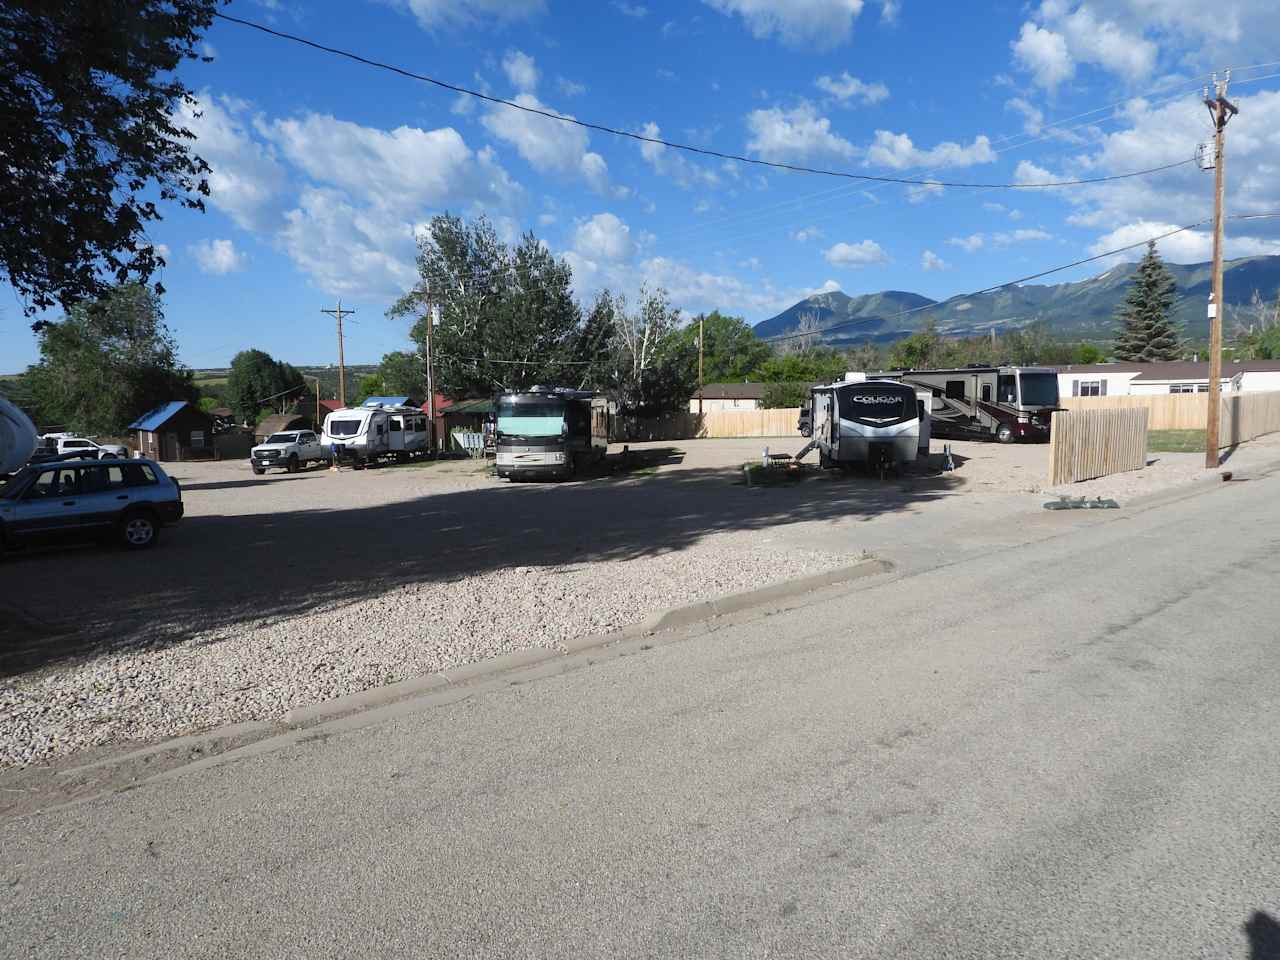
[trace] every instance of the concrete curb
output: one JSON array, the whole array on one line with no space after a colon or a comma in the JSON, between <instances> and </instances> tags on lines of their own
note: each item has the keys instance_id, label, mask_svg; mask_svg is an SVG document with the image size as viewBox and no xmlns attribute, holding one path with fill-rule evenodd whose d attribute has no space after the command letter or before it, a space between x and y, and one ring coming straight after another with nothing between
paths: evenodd
<instances>
[{"instance_id":1,"label":"concrete curb","mask_svg":"<svg viewBox=\"0 0 1280 960\"><path fill-rule=\"evenodd\" d=\"M425 676L413 678L289 710L282 719L287 727L296 729L398 701L490 678L498 674L529 667L655 633L691 626L714 618L780 602L815 591L892 571L893 563L875 558L866 558L853 565L711 600L697 602L659 612L642 621L605 634L589 635L565 641L557 648L539 648L517 651Z\"/></svg>"}]
</instances>

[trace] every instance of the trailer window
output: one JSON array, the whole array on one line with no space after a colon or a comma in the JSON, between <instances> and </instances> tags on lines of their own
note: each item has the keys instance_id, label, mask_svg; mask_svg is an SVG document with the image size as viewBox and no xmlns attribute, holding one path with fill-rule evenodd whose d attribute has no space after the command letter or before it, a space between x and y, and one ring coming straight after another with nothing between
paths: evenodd
<instances>
[{"instance_id":1,"label":"trailer window","mask_svg":"<svg viewBox=\"0 0 1280 960\"><path fill-rule=\"evenodd\" d=\"M945 394L948 399L966 399L965 380L946 380Z\"/></svg>"},{"instance_id":2,"label":"trailer window","mask_svg":"<svg viewBox=\"0 0 1280 960\"><path fill-rule=\"evenodd\" d=\"M339 420L330 422L326 430L331 436L338 437L349 437L354 436L359 432L361 424L359 420Z\"/></svg>"},{"instance_id":3,"label":"trailer window","mask_svg":"<svg viewBox=\"0 0 1280 960\"><path fill-rule=\"evenodd\" d=\"M389 422L389 430L392 432L402 432L402 422L400 418L396 417L397 418L391 418Z\"/></svg>"},{"instance_id":4,"label":"trailer window","mask_svg":"<svg viewBox=\"0 0 1280 960\"><path fill-rule=\"evenodd\" d=\"M990 402L991 398L991 385L988 383L984 383L981 388L981 399L985 402Z\"/></svg>"}]
</instances>

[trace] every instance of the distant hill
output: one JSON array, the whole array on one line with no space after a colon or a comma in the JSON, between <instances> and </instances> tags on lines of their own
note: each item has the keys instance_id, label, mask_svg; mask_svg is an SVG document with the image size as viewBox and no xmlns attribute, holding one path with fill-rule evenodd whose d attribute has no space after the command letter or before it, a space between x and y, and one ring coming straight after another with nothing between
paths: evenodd
<instances>
[{"instance_id":1,"label":"distant hill","mask_svg":"<svg viewBox=\"0 0 1280 960\"><path fill-rule=\"evenodd\" d=\"M1088 280L1052 285L1012 285L978 296L956 296L940 303L910 292L890 291L851 297L839 291L813 295L755 326L756 335L765 338L795 332L805 316L814 316L820 329L838 327L820 336L822 344L847 346L868 341L885 342L904 338L930 320L947 336L970 336L1015 329L1042 321L1062 337L1074 339L1108 339L1115 335L1115 312L1127 292L1136 263L1125 263ZM1167 264L1178 286L1174 315L1190 338L1204 338L1209 330L1206 309L1211 282L1210 263L1187 265ZM1225 300L1229 306L1248 304L1255 290L1272 303L1280 290L1280 256L1262 256L1230 261L1224 265ZM919 307L925 308L902 316L894 315ZM1227 313L1227 332L1231 330L1231 316Z\"/></svg>"}]
</instances>

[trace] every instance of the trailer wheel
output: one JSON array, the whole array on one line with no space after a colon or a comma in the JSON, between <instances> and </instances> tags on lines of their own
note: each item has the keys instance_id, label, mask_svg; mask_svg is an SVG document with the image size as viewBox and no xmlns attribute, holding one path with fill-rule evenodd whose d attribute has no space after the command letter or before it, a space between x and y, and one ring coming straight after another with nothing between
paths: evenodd
<instances>
[{"instance_id":1,"label":"trailer wheel","mask_svg":"<svg viewBox=\"0 0 1280 960\"><path fill-rule=\"evenodd\" d=\"M996 432L996 440L1000 443L1012 443L1015 439L1015 435L1012 426L1007 423L1001 423Z\"/></svg>"}]
</instances>

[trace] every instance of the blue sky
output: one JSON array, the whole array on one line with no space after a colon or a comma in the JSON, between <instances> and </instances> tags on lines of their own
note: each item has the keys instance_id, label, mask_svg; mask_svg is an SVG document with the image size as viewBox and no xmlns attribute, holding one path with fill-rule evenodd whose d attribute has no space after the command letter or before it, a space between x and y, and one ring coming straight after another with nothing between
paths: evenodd
<instances>
[{"instance_id":1,"label":"blue sky","mask_svg":"<svg viewBox=\"0 0 1280 960\"><path fill-rule=\"evenodd\" d=\"M494 106L219 22L206 37L213 62L183 68L202 102L201 117L186 119L214 172L207 214L171 210L149 233L167 252L165 312L188 365L223 367L240 348L257 347L296 363L330 362L336 353L332 320L319 312L340 297L357 311L348 329L347 360L367 363L407 344L405 324L385 318L386 305L414 282L414 233L436 213L487 214L507 238L531 229L574 266L578 294L586 300L602 285L632 293L643 283L664 288L688 312L718 308L757 323L814 291L904 289L939 298L1027 274L1201 219L1212 212L1212 177L1191 166L1143 180L1039 191L985 191L874 185L767 171L640 144ZM1279 211L1280 73L1280 10L1271 0L1220 0L1211 17L1189 0L962 4L916 0L626 0L570 3L559 0L236 0L226 12L420 72L579 118L748 156L872 174L994 182L1102 176L1186 159L1210 131L1198 90L1207 71L1235 66L1231 96L1242 109L1229 132L1230 212ZM0 307L6 370L19 369L38 355L12 293ZM1280 252L1280 228L1263 220L1229 230L1228 256ZM1165 256L1184 263L1208 259L1210 232L1200 229L1164 243ZM1107 268L1105 263L1060 277L1074 280Z\"/></svg>"}]
</instances>

